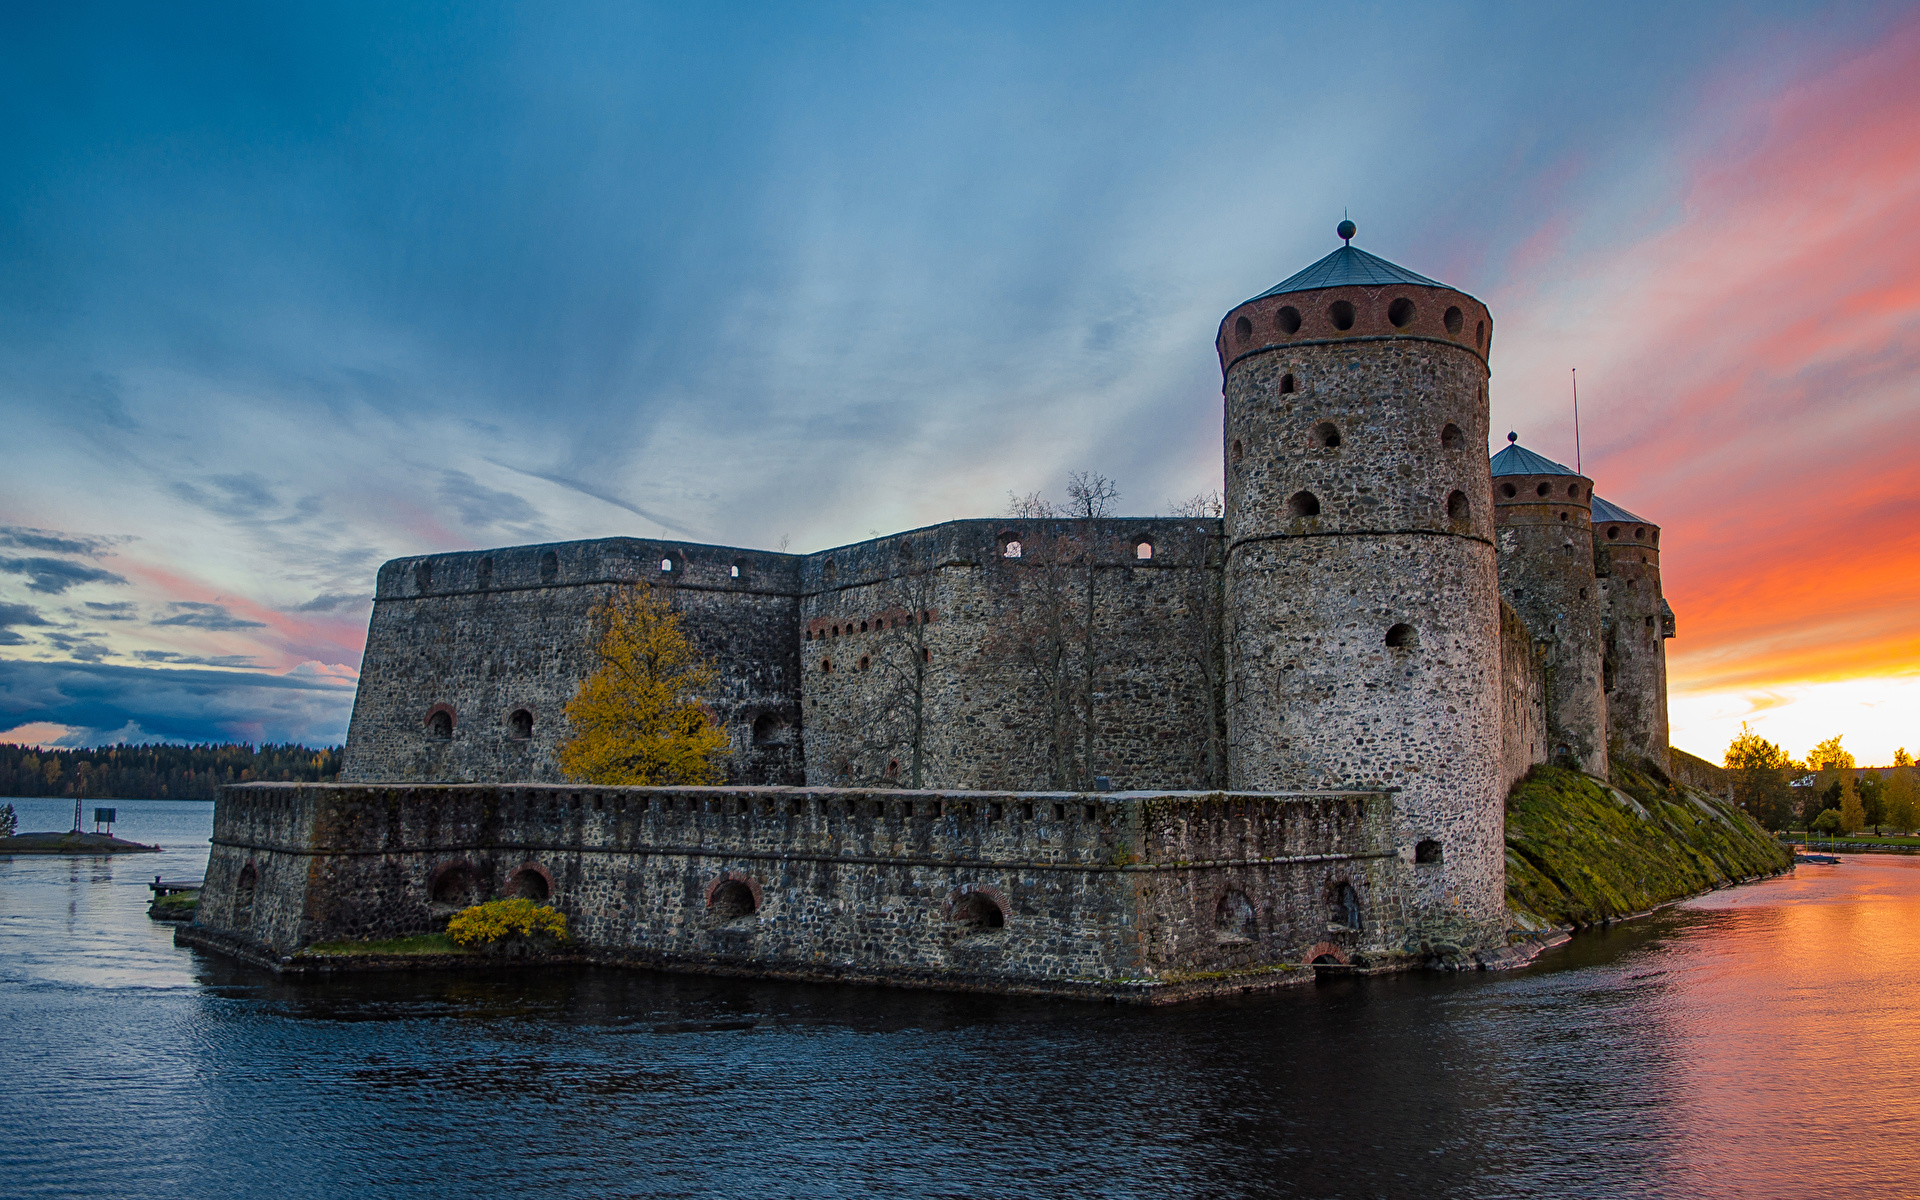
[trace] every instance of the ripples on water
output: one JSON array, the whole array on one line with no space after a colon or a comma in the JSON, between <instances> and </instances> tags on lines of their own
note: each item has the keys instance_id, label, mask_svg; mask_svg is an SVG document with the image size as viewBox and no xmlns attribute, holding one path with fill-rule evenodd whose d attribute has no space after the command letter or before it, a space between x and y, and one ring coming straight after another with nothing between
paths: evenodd
<instances>
[{"instance_id":1,"label":"ripples on water","mask_svg":"<svg viewBox=\"0 0 1920 1200\"><path fill-rule=\"evenodd\" d=\"M119 801L122 836L167 844L167 854L107 859L0 858L0 1054L12 1095L0 1145L0 1191L12 1196L293 1197L535 1194L555 1196L1761 1196L1914 1194L1920 861L1865 856L1707 898L1560 949L1524 973L1336 980L1260 998L1159 1010L603 971L387 975L298 985L171 946L171 929L146 920L147 880L198 876L205 859L211 804ZM23 829L65 828L70 804L19 800Z\"/></svg>"}]
</instances>

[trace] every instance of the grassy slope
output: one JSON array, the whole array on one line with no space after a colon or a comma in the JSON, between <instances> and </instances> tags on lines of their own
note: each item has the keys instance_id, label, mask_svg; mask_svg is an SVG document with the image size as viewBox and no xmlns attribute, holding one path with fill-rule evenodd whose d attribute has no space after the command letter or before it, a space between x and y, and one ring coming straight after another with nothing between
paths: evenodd
<instances>
[{"instance_id":1,"label":"grassy slope","mask_svg":"<svg viewBox=\"0 0 1920 1200\"><path fill-rule=\"evenodd\" d=\"M1740 810L1697 789L1665 785L1629 766L1616 766L1616 786L1569 770L1540 765L1515 787L1507 800L1507 902L1519 928L1591 924L1631 914L1738 879L1778 871L1791 865L1790 853Z\"/></svg>"}]
</instances>

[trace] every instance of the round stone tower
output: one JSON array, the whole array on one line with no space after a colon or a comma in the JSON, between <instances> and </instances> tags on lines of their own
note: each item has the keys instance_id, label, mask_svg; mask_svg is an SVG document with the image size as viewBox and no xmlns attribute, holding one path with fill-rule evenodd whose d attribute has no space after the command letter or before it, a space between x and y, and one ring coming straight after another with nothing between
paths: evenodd
<instances>
[{"instance_id":1,"label":"round stone tower","mask_svg":"<svg viewBox=\"0 0 1920 1200\"><path fill-rule=\"evenodd\" d=\"M1610 753L1622 753L1650 760L1664 771L1670 770L1665 639L1673 635L1673 616L1660 588L1659 527L1595 495L1591 505L1595 568L1605 607L1604 661L1607 723Z\"/></svg>"},{"instance_id":2,"label":"round stone tower","mask_svg":"<svg viewBox=\"0 0 1920 1200\"><path fill-rule=\"evenodd\" d=\"M1607 710L1603 687L1603 600L1596 579L1591 521L1592 481L1571 469L1518 446L1515 435L1508 434L1509 446L1493 457L1490 468L1499 552L1500 591L1526 624L1537 645L1545 644L1545 717L1549 759L1603 778L1608 774Z\"/></svg>"},{"instance_id":3,"label":"round stone tower","mask_svg":"<svg viewBox=\"0 0 1920 1200\"><path fill-rule=\"evenodd\" d=\"M1485 307L1470 296L1347 245L1225 315L1217 338L1225 398L1227 715L1230 786L1236 789L1394 788L1393 839L1406 868L1408 933L1418 939L1486 943L1505 932L1498 588L1486 457L1488 356L1493 324Z\"/></svg>"}]
</instances>

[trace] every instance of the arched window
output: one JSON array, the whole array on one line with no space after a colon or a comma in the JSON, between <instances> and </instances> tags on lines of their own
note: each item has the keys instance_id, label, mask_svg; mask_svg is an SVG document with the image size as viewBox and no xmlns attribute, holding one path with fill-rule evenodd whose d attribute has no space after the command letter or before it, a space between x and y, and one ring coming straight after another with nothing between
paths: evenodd
<instances>
[{"instance_id":1,"label":"arched window","mask_svg":"<svg viewBox=\"0 0 1920 1200\"><path fill-rule=\"evenodd\" d=\"M488 556L482 558L476 567L476 579L479 590L489 590L491 586L493 573L493 559Z\"/></svg>"},{"instance_id":2,"label":"arched window","mask_svg":"<svg viewBox=\"0 0 1920 1200\"><path fill-rule=\"evenodd\" d=\"M1276 314L1276 325L1282 333L1291 336L1299 331L1302 321L1299 311L1294 306L1283 306Z\"/></svg>"},{"instance_id":3,"label":"arched window","mask_svg":"<svg viewBox=\"0 0 1920 1200\"><path fill-rule=\"evenodd\" d=\"M427 728L430 736L439 739L451 739L454 727L454 720L451 712L446 706L436 706L427 716Z\"/></svg>"},{"instance_id":4,"label":"arched window","mask_svg":"<svg viewBox=\"0 0 1920 1200\"><path fill-rule=\"evenodd\" d=\"M660 560L659 569L662 573L671 573L675 568L674 560L670 557L664 557Z\"/></svg>"},{"instance_id":5,"label":"arched window","mask_svg":"<svg viewBox=\"0 0 1920 1200\"><path fill-rule=\"evenodd\" d=\"M1416 631L1410 624L1398 623L1389 628L1385 636L1385 644L1392 648L1410 648L1417 647L1418 643Z\"/></svg>"},{"instance_id":6,"label":"arched window","mask_svg":"<svg viewBox=\"0 0 1920 1200\"><path fill-rule=\"evenodd\" d=\"M1358 894L1349 882L1341 881L1335 887L1332 902L1332 916L1334 922L1355 930L1363 928L1364 921Z\"/></svg>"},{"instance_id":7,"label":"arched window","mask_svg":"<svg viewBox=\"0 0 1920 1200\"><path fill-rule=\"evenodd\" d=\"M532 713L524 708L513 710L509 718L510 736L517 740L529 740L532 735L534 721Z\"/></svg>"},{"instance_id":8,"label":"arched window","mask_svg":"<svg viewBox=\"0 0 1920 1200\"><path fill-rule=\"evenodd\" d=\"M542 584L554 584L557 580L559 569L557 552L549 550L542 555L540 561L540 580Z\"/></svg>"},{"instance_id":9,"label":"arched window","mask_svg":"<svg viewBox=\"0 0 1920 1200\"><path fill-rule=\"evenodd\" d=\"M953 905L953 921L969 933L974 933L1003 928L1005 924L1005 914L991 896L978 891L968 893Z\"/></svg>"},{"instance_id":10,"label":"arched window","mask_svg":"<svg viewBox=\"0 0 1920 1200\"><path fill-rule=\"evenodd\" d=\"M1463 312L1458 306L1451 306L1444 312L1443 323L1449 335L1458 336L1463 326Z\"/></svg>"},{"instance_id":11,"label":"arched window","mask_svg":"<svg viewBox=\"0 0 1920 1200\"><path fill-rule=\"evenodd\" d=\"M1243 344L1249 340L1252 332L1252 323L1246 316L1240 316L1235 323L1235 332L1237 340Z\"/></svg>"},{"instance_id":12,"label":"arched window","mask_svg":"<svg viewBox=\"0 0 1920 1200\"><path fill-rule=\"evenodd\" d=\"M1280 390L1281 394L1289 394L1296 392L1296 383L1295 376L1290 373L1282 375Z\"/></svg>"},{"instance_id":13,"label":"arched window","mask_svg":"<svg viewBox=\"0 0 1920 1200\"><path fill-rule=\"evenodd\" d=\"M431 560L421 560L415 564L414 572L416 592L423 594L429 592L433 587L434 568Z\"/></svg>"},{"instance_id":14,"label":"arched window","mask_svg":"<svg viewBox=\"0 0 1920 1200\"><path fill-rule=\"evenodd\" d=\"M1485 321L1480 321L1476 323L1476 333L1475 340L1477 348L1483 348L1485 340Z\"/></svg>"},{"instance_id":15,"label":"arched window","mask_svg":"<svg viewBox=\"0 0 1920 1200\"><path fill-rule=\"evenodd\" d=\"M870 656L863 655L858 659L857 669L863 672L869 670L871 663Z\"/></svg>"},{"instance_id":16,"label":"arched window","mask_svg":"<svg viewBox=\"0 0 1920 1200\"><path fill-rule=\"evenodd\" d=\"M708 911L710 919L717 923L724 923L751 916L757 911L758 903L751 886L739 880L728 879L713 889L708 900Z\"/></svg>"},{"instance_id":17,"label":"arched window","mask_svg":"<svg viewBox=\"0 0 1920 1200\"><path fill-rule=\"evenodd\" d=\"M1443 448L1452 449L1458 448L1464 443L1464 436L1458 425L1451 423L1446 423L1441 433L1441 443Z\"/></svg>"},{"instance_id":18,"label":"arched window","mask_svg":"<svg viewBox=\"0 0 1920 1200\"><path fill-rule=\"evenodd\" d=\"M1335 329L1341 331L1348 331L1355 325L1356 311L1353 304L1344 300L1338 300L1329 305L1327 312L1329 320Z\"/></svg>"},{"instance_id":19,"label":"arched window","mask_svg":"<svg viewBox=\"0 0 1920 1200\"><path fill-rule=\"evenodd\" d=\"M233 896L233 925L241 929L249 928L252 922L257 884L257 873L253 863L248 863L241 869L235 884Z\"/></svg>"},{"instance_id":20,"label":"arched window","mask_svg":"<svg viewBox=\"0 0 1920 1200\"><path fill-rule=\"evenodd\" d=\"M1324 422L1315 427L1313 434L1313 439L1318 446L1329 448L1338 448L1341 444L1341 437L1337 427L1330 422Z\"/></svg>"},{"instance_id":21,"label":"arched window","mask_svg":"<svg viewBox=\"0 0 1920 1200\"><path fill-rule=\"evenodd\" d=\"M1388 319L1395 328L1404 328L1413 321L1416 311L1415 304L1407 297L1398 297L1390 304L1388 310Z\"/></svg>"},{"instance_id":22,"label":"arched window","mask_svg":"<svg viewBox=\"0 0 1920 1200\"><path fill-rule=\"evenodd\" d=\"M530 866L517 869L509 879L506 894L511 897L522 898L542 902L549 900L551 896L551 885L544 873Z\"/></svg>"},{"instance_id":23,"label":"arched window","mask_svg":"<svg viewBox=\"0 0 1920 1200\"><path fill-rule=\"evenodd\" d=\"M737 562L730 567L730 578L737 579L742 578L743 568L743 563Z\"/></svg>"},{"instance_id":24,"label":"arched window","mask_svg":"<svg viewBox=\"0 0 1920 1200\"><path fill-rule=\"evenodd\" d=\"M1217 940L1222 943L1241 943L1253 940L1256 934L1256 913L1254 907L1243 893L1231 889L1223 895L1216 905L1215 922Z\"/></svg>"},{"instance_id":25,"label":"arched window","mask_svg":"<svg viewBox=\"0 0 1920 1200\"><path fill-rule=\"evenodd\" d=\"M1619 526L1608 526L1606 535L1609 541L1618 539L1621 531Z\"/></svg>"},{"instance_id":26,"label":"arched window","mask_svg":"<svg viewBox=\"0 0 1920 1200\"><path fill-rule=\"evenodd\" d=\"M475 882L471 872L465 864L454 863L442 866L435 874L431 883L430 895L433 901L439 904L465 906L474 902Z\"/></svg>"},{"instance_id":27,"label":"arched window","mask_svg":"<svg viewBox=\"0 0 1920 1200\"><path fill-rule=\"evenodd\" d=\"M1234 463L1238 463L1242 461L1244 453L1242 442L1236 438L1231 445L1231 459Z\"/></svg>"},{"instance_id":28,"label":"arched window","mask_svg":"<svg viewBox=\"0 0 1920 1200\"><path fill-rule=\"evenodd\" d=\"M1142 540L1135 545L1134 549L1136 560L1149 560L1153 558L1154 549L1150 541Z\"/></svg>"},{"instance_id":29,"label":"arched window","mask_svg":"<svg viewBox=\"0 0 1920 1200\"><path fill-rule=\"evenodd\" d=\"M1022 557L1023 551L1022 543L1016 538L1009 537L1002 544L1002 556L1011 559L1017 559Z\"/></svg>"},{"instance_id":30,"label":"arched window","mask_svg":"<svg viewBox=\"0 0 1920 1200\"><path fill-rule=\"evenodd\" d=\"M1541 482L1535 487L1536 495L1543 498L1550 494L1551 486L1548 482Z\"/></svg>"},{"instance_id":31,"label":"arched window","mask_svg":"<svg viewBox=\"0 0 1920 1200\"><path fill-rule=\"evenodd\" d=\"M820 662L820 669L822 673L831 673L832 669L831 659L823 658Z\"/></svg>"},{"instance_id":32,"label":"arched window","mask_svg":"<svg viewBox=\"0 0 1920 1200\"><path fill-rule=\"evenodd\" d=\"M752 728L752 742L757 745L764 745L784 743L788 737L790 726L785 717L777 713L763 713L755 718Z\"/></svg>"},{"instance_id":33,"label":"arched window","mask_svg":"<svg viewBox=\"0 0 1920 1200\"><path fill-rule=\"evenodd\" d=\"M1514 485L1510 483L1501 484L1501 492L1502 496L1508 499L1512 499L1516 497L1517 491Z\"/></svg>"},{"instance_id":34,"label":"arched window","mask_svg":"<svg viewBox=\"0 0 1920 1200\"><path fill-rule=\"evenodd\" d=\"M822 568L823 577L826 582L831 583L835 580L837 573L835 562L831 557L824 561Z\"/></svg>"},{"instance_id":35,"label":"arched window","mask_svg":"<svg viewBox=\"0 0 1920 1200\"><path fill-rule=\"evenodd\" d=\"M1464 521L1469 519L1471 514L1470 503L1466 494L1460 490L1454 490L1449 495L1447 501L1447 514L1449 519L1455 521Z\"/></svg>"},{"instance_id":36,"label":"arched window","mask_svg":"<svg viewBox=\"0 0 1920 1200\"><path fill-rule=\"evenodd\" d=\"M1301 518L1320 515L1321 507L1316 495L1308 491L1299 491L1289 498L1287 505L1289 514L1294 517Z\"/></svg>"}]
</instances>

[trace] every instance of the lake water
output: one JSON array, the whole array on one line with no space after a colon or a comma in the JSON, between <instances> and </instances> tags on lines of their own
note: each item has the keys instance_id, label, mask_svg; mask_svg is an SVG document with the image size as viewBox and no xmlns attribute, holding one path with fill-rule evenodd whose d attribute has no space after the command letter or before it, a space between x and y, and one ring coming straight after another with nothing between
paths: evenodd
<instances>
[{"instance_id":1,"label":"lake water","mask_svg":"<svg viewBox=\"0 0 1920 1200\"><path fill-rule=\"evenodd\" d=\"M211 823L210 803L118 801L121 836L166 845L166 853L106 859L0 858L0 1057L10 1085L0 1145L0 1192L8 1196L249 1197L524 1195L551 1197L1895 1196L1920 1194L1920 860L1872 855L1709 896L1605 933L1580 936L1520 973L1331 980L1257 998L1160 1010L578 969L556 973L404 974L296 984L171 945L171 930L144 917L151 877L199 877ZM71 802L24 800L22 830L68 828Z\"/></svg>"}]
</instances>

